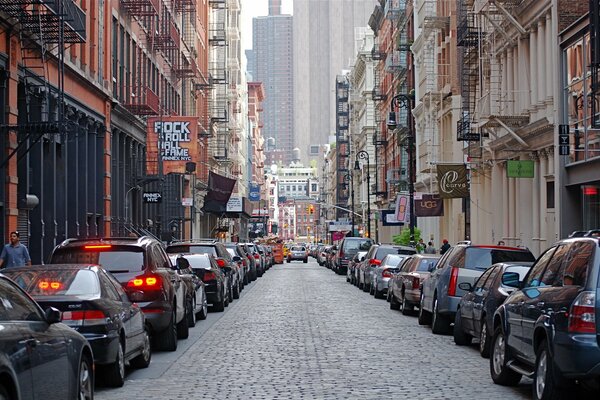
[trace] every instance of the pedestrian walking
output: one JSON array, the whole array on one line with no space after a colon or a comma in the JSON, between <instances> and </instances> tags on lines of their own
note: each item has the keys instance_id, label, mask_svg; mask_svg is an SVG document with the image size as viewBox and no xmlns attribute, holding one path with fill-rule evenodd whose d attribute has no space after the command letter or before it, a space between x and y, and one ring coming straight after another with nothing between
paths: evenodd
<instances>
[{"instance_id":1,"label":"pedestrian walking","mask_svg":"<svg viewBox=\"0 0 600 400\"><path fill-rule=\"evenodd\" d=\"M425 249L424 253L427 254L436 254L436 250L434 246L432 241L430 241L427 243L427 247Z\"/></svg>"},{"instance_id":2,"label":"pedestrian walking","mask_svg":"<svg viewBox=\"0 0 600 400\"><path fill-rule=\"evenodd\" d=\"M440 248L440 254L442 255L446 253L451 247L449 244L447 239L443 239L443 244Z\"/></svg>"},{"instance_id":3,"label":"pedestrian walking","mask_svg":"<svg viewBox=\"0 0 600 400\"><path fill-rule=\"evenodd\" d=\"M423 254L426 247L424 242L422 238L420 238L416 246L416 249L419 254Z\"/></svg>"},{"instance_id":4,"label":"pedestrian walking","mask_svg":"<svg viewBox=\"0 0 600 400\"><path fill-rule=\"evenodd\" d=\"M5 245L0 256L0 268L6 268L23 266L27 265L31 265L31 259L26 246L20 243L20 237L19 232L15 231L10 233L10 243Z\"/></svg>"}]
</instances>

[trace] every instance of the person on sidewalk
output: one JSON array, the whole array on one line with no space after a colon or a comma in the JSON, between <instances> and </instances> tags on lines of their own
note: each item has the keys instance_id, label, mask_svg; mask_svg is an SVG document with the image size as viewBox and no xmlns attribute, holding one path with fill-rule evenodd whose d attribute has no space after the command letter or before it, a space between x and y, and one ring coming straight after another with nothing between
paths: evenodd
<instances>
[{"instance_id":1,"label":"person on sidewalk","mask_svg":"<svg viewBox=\"0 0 600 400\"><path fill-rule=\"evenodd\" d=\"M424 253L427 254L436 254L437 251L436 250L434 246L432 241L430 241L427 243L427 247L425 249Z\"/></svg>"},{"instance_id":2,"label":"person on sidewalk","mask_svg":"<svg viewBox=\"0 0 600 400\"><path fill-rule=\"evenodd\" d=\"M31 260L26 246L20 243L20 237L19 232L15 231L10 233L10 243L5 245L0 256L0 268L6 268L24 266L31 266Z\"/></svg>"},{"instance_id":3,"label":"person on sidewalk","mask_svg":"<svg viewBox=\"0 0 600 400\"><path fill-rule=\"evenodd\" d=\"M440 254L442 255L446 253L451 247L449 244L447 239L443 239L443 244L440 248Z\"/></svg>"}]
</instances>

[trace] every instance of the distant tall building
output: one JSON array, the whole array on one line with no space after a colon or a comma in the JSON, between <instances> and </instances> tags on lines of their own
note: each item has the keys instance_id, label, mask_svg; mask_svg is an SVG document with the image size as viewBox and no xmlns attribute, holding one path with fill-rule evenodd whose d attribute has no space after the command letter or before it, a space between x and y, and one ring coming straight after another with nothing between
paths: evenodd
<instances>
[{"instance_id":1,"label":"distant tall building","mask_svg":"<svg viewBox=\"0 0 600 400\"><path fill-rule=\"evenodd\" d=\"M278 158L286 165L292 161L293 137L293 67L292 40L293 34L292 15L281 15L281 0L269 0L269 16L253 18L253 51L247 52L248 70L252 75L253 81L262 82L264 86L265 96L263 116L264 125L262 129L265 140L275 145L268 147L266 154L268 160L273 159L269 154L269 149L273 149L278 152Z\"/></svg>"},{"instance_id":2,"label":"distant tall building","mask_svg":"<svg viewBox=\"0 0 600 400\"><path fill-rule=\"evenodd\" d=\"M356 55L354 34L355 28L368 26L368 21L377 0L351 0L341 1L319 0L293 0L294 38L293 58L294 62L294 124L295 146L300 149L302 162L308 165L313 158L319 161L322 145L328 143L329 135L335 134L336 127L335 96L336 75L340 74L343 69L349 69L350 61Z\"/></svg>"}]
</instances>

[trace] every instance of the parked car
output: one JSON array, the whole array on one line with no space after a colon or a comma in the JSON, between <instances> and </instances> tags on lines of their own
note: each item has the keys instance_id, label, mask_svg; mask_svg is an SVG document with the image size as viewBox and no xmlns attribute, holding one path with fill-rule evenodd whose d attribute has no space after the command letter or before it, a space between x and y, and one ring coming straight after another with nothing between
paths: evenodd
<instances>
[{"instance_id":1,"label":"parked car","mask_svg":"<svg viewBox=\"0 0 600 400\"><path fill-rule=\"evenodd\" d=\"M375 298L383 298L387 296L390 281L394 274L399 273L399 266L409 255L389 254L382 259L381 264L375 267L373 271L373 290Z\"/></svg>"},{"instance_id":2,"label":"parked car","mask_svg":"<svg viewBox=\"0 0 600 400\"><path fill-rule=\"evenodd\" d=\"M496 311L493 322L494 333L490 358L490 370L493 381L498 384L507 385L517 384L523 375L533 379L533 399L554 399L572 397L575 382L597 386L600 379L600 327L599 323L600 305L598 297L600 290L600 240L596 237L580 237L560 241L552 246L541 255L530 269L523 282L519 282L520 275L516 272L504 273L502 277L503 284L517 288Z\"/></svg>"},{"instance_id":3,"label":"parked car","mask_svg":"<svg viewBox=\"0 0 600 400\"><path fill-rule=\"evenodd\" d=\"M44 308L55 308L62 312L62 321L83 335L91 345L94 357L94 363L107 385L115 387L123 386L125 379L125 368L126 362L137 368L147 368L151 359L150 336L145 324L145 317L138 304L132 303L118 281L100 267L92 265L65 264L67 265L38 265L5 269L3 273L14 281Z\"/></svg>"},{"instance_id":4,"label":"parked car","mask_svg":"<svg viewBox=\"0 0 600 400\"><path fill-rule=\"evenodd\" d=\"M300 246L296 245L298 246L292 246L289 251L287 259L287 263L291 263L289 262L296 260L300 260L307 264L308 260L308 252L305 246Z\"/></svg>"},{"instance_id":5,"label":"parked car","mask_svg":"<svg viewBox=\"0 0 600 400\"><path fill-rule=\"evenodd\" d=\"M367 251L358 251L349 262L348 264L347 271L347 281L351 283L356 286L358 286L357 281L356 274L356 270L358 265L365 255L366 255Z\"/></svg>"},{"instance_id":6,"label":"parked car","mask_svg":"<svg viewBox=\"0 0 600 400\"><path fill-rule=\"evenodd\" d=\"M61 312L50 307L43 312L38 304L10 279L0 273L0 325L2 329L0 336L0 393L6 399L23 399L72 400L79 399L92 400L94 396L94 376L93 354L91 346L81 334L61 322ZM50 381L53 389L48 390Z\"/></svg>"},{"instance_id":7,"label":"parked car","mask_svg":"<svg viewBox=\"0 0 600 400\"><path fill-rule=\"evenodd\" d=\"M388 297L390 301L390 309L402 310L402 314L407 315L414 310L415 305L419 304L422 281L429 276L430 272L435 266L439 258L439 255L421 254L416 254L407 258L399 267L399 272L394 275L389 285Z\"/></svg>"},{"instance_id":8,"label":"parked car","mask_svg":"<svg viewBox=\"0 0 600 400\"><path fill-rule=\"evenodd\" d=\"M232 259L232 261L237 263L240 271L241 277L241 290L247 284L249 283L250 264L246 252L240 244L231 242L224 243L224 244Z\"/></svg>"},{"instance_id":9,"label":"parked car","mask_svg":"<svg viewBox=\"0 0 600 400\"><path fill-rule=\"evenodd\" d=\"M166 252L170 254L179 254L183 253L196 254L210 254L215 258L219 267L223 269L228 278L227 280L228 284L227 293L229 298L229 302L232 302L234 298L239 298L242 280L238 265L233 260L230 254L224 244L215 239L198 239L198 240L179 242L170 244L166 248Z\"/></svg>"},{"instance_id":10,"label":"parked car","mask_svg":"<svg viewBox=\"0 0 600 400\"><path fill-rule=\"evenodd\" d=\"M255 244L251 243L244 243L243 245L246 252L252 256L255 262L256 270L256 277L261 277L264 273L266 269L265 267L264 260L261 256Z\"/></svg>"},{"instance_id":11,"label":"parked car","mask_svg":"<svg viewBox=\"0 0 600 400\"><path fill-rule=\"evenodd\" d=\"M317 255L317 261L319 265L324 266L325 266L326 262L327 255L329 250L332 246L328 245L323 245L320 249Z\"/></svg>"},{"instance_id":12,"label":"parked car","mask_svg":"<svg viewBox=\"0 0 600 400\"><path fill-rule=\"evenodd\" d=\"M189 264L194 274L200 278L204 282L207 302L212 305L213 311L222 311L229 305L228 286L228 275L218 265L216 260L212 255L204 253L196 254L180 254L177 258L184 258Z\"/></svg>"},{"instance_id":13,"label":"parked car","mask_svg":"<svg viewBox=\"0 0 600 400\"><path fill-rule=\"evenodd\" d=\"M155 239L146 236L135 238L67 239L55 248L50 257L50 264L95 264L101 266L119 281L131 301L139 304L146 317L146 322L149 327L155 346L162 350L173 351L177 350L177 338L188 338L189 330L187 317L185 285L173 267L161 243Z\"/></svg>"},{"instance_id":14,"label":"parked car","mask_svg":"<svg viewBox=\"0 0 600 400\"><path fill-rule=\"evenodd\" d=\"M467 292L458 285L464 282L472 284L492 265L501 262L527 262L534 261L535 257L528 249L515 247L482 245L473 245L466 243L455 246L448 250L440 259L428 278L423 281L420 303L419 318L419 325L431 325L432 333L440 334L449 332L451 323L455 317L455 313L461 298Z\"/></svg>"},{"instance_id":15,"label":"parked car","mask_svg":"<svg viewBox=\"0 0 600 400\"><path fill-rule=\"evenodd\" d=\"M372 239L359 237L345 237L342 241L335 252L333 266L334 271L339 274L343 275L347 273L348 264L355 254L360 251L368 251L374 243Z\"/></svg>"},{"instance_id":16,"label":"parked car","mask_svg":"<svg viewBox=\"0 0 600 400\"><path fill-rule=\"evenodd\" d=\"M392 254L411 255L416 253L416 249L412 247L386 244L375 244L377 245L372 245L367 254L364 261L359 265L359 288L362 288L364 292L369 292L370 294L374 294L374 286L372 285L373 277L373 272L376 267L381 264L381 260L388 254Z\"/></svg>"},{"instance_id":17,"label":"parked car","mask_svg":"<svg viewBox=\"0 0 600 400\"><path fill-rule=\"evenodd\" d=\"M197 319L204 320L207 316L207 300L205 290L205 285L201 279L194 273L188 262L177 255L170 255L171 262L175 267L178 273L181 277L186 286L186 299L188 323L188 327L195 327ZM186 262L181 262L182 259Z\"/></svg>"},{"instance_id":18,"label":"parked car","mask_svg":"<svg viewBox=\"0 0 600 400\"><path fill-rule=\"evenodd\" d=\"M467 345L471 343L472 338L479 338L479 350L482 357L488 357L491 344L493 329L493 317L496 310L515 289L514 287L504 284L502 278L505 273L517 273L519 277L518 281L522 281L533 263L499 263L492 266L472 285L466 281L460 284L461 288L467 291L459 303L454 322L454 342L458 345Z\"/></svg>"}]
</instances>

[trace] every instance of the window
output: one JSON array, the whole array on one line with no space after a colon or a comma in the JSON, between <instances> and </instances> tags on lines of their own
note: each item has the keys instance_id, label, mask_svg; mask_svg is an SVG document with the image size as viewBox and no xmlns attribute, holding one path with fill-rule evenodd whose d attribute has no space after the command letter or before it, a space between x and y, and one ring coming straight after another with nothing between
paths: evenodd
<instances>
[{"instance_id":1,"label":"window","mask_svg":"<svg viewBox=\"0 0 600 400\"><path fill-rule=\"evenodd\" d=\"M557 282L561 266L569 248L569 245L560 245L554 254L548 265L545 270L542 277L540 286L552 286Z\"/></svg>"},{"instance_id":2,"label":"window","mask_svg":"<svg viewBox=\"0 0 600 400\"><path fill-rule=\"evenodd\" d=\"M43 319L39 309L36 305L34 301L29 298L16 287L7 280L3 279L0 279L0 321L42 321Z\"/></svg>"},{"instance_id":3,"label":"window","mask_svg":"<svg viewBox=\"0 0 600 400\"><path fill-rule=\"evenodd\" d=\"M550 181L546 182L546 200L547 198L546 204L546 208L550 209L554 209L555 207L555 195L554 188L555 190L555 185L554 181Z\"/></svg>"},{"instance_id":4,"label":"window","mask_svg":"<svg viewBox=\"0 0 600 400\"><path fill-rule=\"evenodd\" d=\"M560 280L559 284L565 286L573 285L578 286L582 286L586 285L588 269L591 262L593 262L595 244L591 241L580 241L572 244L568 255L565 259L562 272L560 274Z\"/></svg>"},{"instance_id":5,"label":"window","mask_svg":"<svg viewBox=\"0 0 600 400\"><path fill-rule=\"evenodd\" d=\"M480 277L474 285L474 290L475 292L479 292L483 290L483 289L488 287L490 286L486 286L486 282L492 273L494 269L488 269L485 273L480 276Z\"/></svg>"},{"instance_id":6,"label":"window","mask_svg":"<svg viewBox=\"0 0 600 400\"><path fill-rule=\"evenodd\" d=\"M552 257L553 254L557 247L551 247L541 256L532 268L525 281L524 287L534 287L539 286L542 273Z\"/></svg>"}]
</instances>

